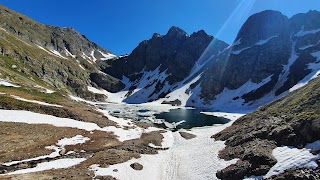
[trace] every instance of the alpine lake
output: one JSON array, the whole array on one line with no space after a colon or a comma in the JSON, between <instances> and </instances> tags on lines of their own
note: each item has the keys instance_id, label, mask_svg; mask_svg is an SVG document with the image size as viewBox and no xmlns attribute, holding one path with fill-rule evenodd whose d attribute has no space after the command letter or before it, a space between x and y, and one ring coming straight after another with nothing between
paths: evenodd
<instances>
[{"instance_id":1,"label":"alpine lake","mask_svg":"<svg viewBox=\"0 0 320 180\"><path fill-rule=\"evenodd\" d=\"M216 125L228 123L230 120L226 118L209 115L203 114L201 110L188 108L182 108L170 109L169 107L137 105L125 104L117 104L109 103L107 104L99 105L99 109L108 110L110 115L118 118L131 119L137 121L145 122L149 123L153 123L155 126L174 131L181 129L189 129L197 127L213 126Z\"/></svg>"}]
</instances>

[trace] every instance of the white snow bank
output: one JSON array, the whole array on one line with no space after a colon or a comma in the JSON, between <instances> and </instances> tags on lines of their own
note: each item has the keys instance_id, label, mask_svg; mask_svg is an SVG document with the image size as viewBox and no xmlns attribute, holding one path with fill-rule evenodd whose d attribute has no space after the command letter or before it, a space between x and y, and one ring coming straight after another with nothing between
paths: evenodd
<instances>
[{"instance_id":1,"label":"white snow bank","mask_svg":"<svg viewBox=\"0 0 320 180\"><path fill-rule=\"evenodd\" d=\"M55 92L56 91L51 90L41 86L37 85L33 86L36 88L44 89L46 91L43 91L44 93L51 94Z\"/></svg>"},{"instance_id":2,"label":"white snow bank","mask_svg":"<svg viewBox=\"0 0 320 180\"><path fill-rule=\"evenodd\" d=\"M17 87L17 88L21 86L19 86L15 85L8 82L2 79L0 79L0 86L3 85L3 86L12 87Z\"/></svg>"},{"instance_id":3,"label":"white snow bank","mask_svg":"<svg viewBox=\"0 0 320 180\"><path fill-rule=\"evenodd\" d=\"M275 148L272 153L275 158L277 159L277 163L274 165L264 177L264 178L268 178L274 175L277 175L282 173L286 170L292 169L295 168L303 168L314 169L318 167L318 166L315 160L320 159L320 154L316 155L314 155L309 151L312 150L319 150L320 148L320 141L316 141L316 142L309 144L304 148L300 149L293 147L284 146Z\"/></svg>"},{"instance_id":4,"label":"white snow bank","mask_svg":"<svg viewBox=\"0 0 320 180\"><path fill-rule=\"evenodd\" d=\"M34 103L47 106L59 107L63 107L63 106L55 104L52 104L44 102L34 100L30 100L19 97L20 96L11 95L11 97L13 97L15 99L26 102Z\"/></svg>"},{"instance_id":5,"label":"white snow bank","mask_svg":"<svg viewBox=\"0 0 320 180\"><path fill-rule=\"evenodd\" d=\"M302 30L298 32L295 36L297 37L301 37L311 34L315 34L320 32L320 29L316 29L307 31L304 30L304 27Z\"/></svg>"},{"instance_id":6,"label":"white snow bank","mask_svg":"<svg viewBox=\"0 0 320 180\"><path fill-rule=\"evenodd\" d=\"M4 110L0 109L0 122L14 122L18 123L37 124L47 124L52 125L58 127L66 127L82 129L88 131L98 130L102 130L98 125L93 123L83 122L71 119L65 118L61 118L49 115L40 114L27 111L17 110Z\"/></svg>"},{"instance_id":7,"label":"white snow bank","mask_svg":"<svg viewBox=\"0 0 320 180\"><path fill-rule=\"evenodd\" d=\"M67 159L60 159L48 162L44 162L37 165L36 167L32 168L24 169L15 171L7 174L7 175L22 174L28 173L37 172L54 169L59 169L68 168L79 164L86 160L86 158L73 158L75 159L69 158L65 158Z\"/></svg>"},{"instance_id":8,"label":"white snow bank","mask_svg":"<svg viewBox=\"0 0 320 180\"><path fill-rule=\"evenodd\" d=\"M151 127L150 127L146 129L141 128L136 126L137 127L126 129L120 128L112 126L108 126L108 127L103 128L103 131L108 131L113 132L117 137L118 135L118 140L122 142L125 141L140 138L143 133L150 133L150 132L162 130L162 129Z\"/></svg>"},{"instance_id":9,"label":"white snow bank","mask_svg":"<svg viewBox=\"0 0 320 180\"><path fill-rule=\"evenodd\" d=\"M66 59L67 59L67 58L61 55L58 51L54 50L50 50L53 54L61 58Z\"/></svg>"},{"instance_id":10,"label":"white snow bank","mask_svg":"<svg viewBox=\"0 0 320 180\"><path fill-rule=\"evenodd\" d=\"M74 145L81 144L85 143L85 142L90 140L90 138L82 136L83 135L77 135L71 138L65 138L58 141L57 145L63 147L69 145Z\"/></svg>"},{"instance_id":11,"label":"white snow bank","mask_svg":"<svg viewBox=\"0 0 320 180\"><path fill-rule=\"evenodd\" d=\"M106 54L101 51L99 51L102 55L103 56L105 57L100 59L103 60L107 60L112 59L118 57L115 55L110 53Z\"/></svg>"},{"instance_id":12,"label":"white snow bank","mask_svg":"<svg viewBox=\"0 0 320 180\"><path fill-rule=\"evenodd\" d=\"M202 114L215 116L217 117L221 117L229 119L233 121L240 118L241 117L245 115L244 113L234 113L218 112L201 112Z\"/></svg>"},{"instance_id":13,"label":"white snow bank","mask_svg":"<svg viewBox=\"0 0 320 180\"><path fill-rule=\"evenodd\" d=\"M97 60L95 56L94 57L95 50L91 50L93 51L90 53L91 58L90 59L94 62L98 61Z\"/></svg>"},{"instance_id":14,"label":"white snow bank","mask_svg":"<svg viewBox=\"0 0 320 180\"><path fill-rule=\"evenodd\" d=\"M252 47L248 47L238 50L232 51L231 54L238 55L242 52L246 50L251 48Z\"/></svg>"},{"instance_id":15,"label":"white snow bank","mask_svg":"<svg viewBox=\"0 0 320 180\"><path fill-rule=\"evenodd\" d=\"M289 92L291 92L300 88L306 85L313 79L319 76L320 72L320 51L313 53L310 54L314 57L318 59L315 61L317 62L308 64L308 69L312 70L311 73L306 76L296 84L296 85L289 89Z\"/></svg>"},{"instance_id":16,"label":"white snow bank","mask_svg":"<svg viewBox=\"0 0 320 180\"><path fill-rule=\"evenodd\" d=\"M65 48L65 51L67 56L71 56L72 58L76 58L76 56L74 55Z\"/></svg>"},{"instance_id":17,"label":"white snow bank","mask_svg":"<svg viewBox=\"0 0 320 180\"><path fill-rule=\"evenodd\" d=\"M267 39L263 40L261 40L254 45L256 45L260 46L266 44L267 43L272 39L277 37L280 35L276 35L274 36L273 36Z\"/></svg>"},{"instance_id":18,"label":"white snow bank","mask_svg":"<svg viewBox=\"0 0 320 180\"><path fill-rule=\"evenodd\" d=\"M75 137L69 138L65 138L58 141L59 142L55 144L57 145L53 145L45 147L45 148L49 150L51 150L55 151L48 155L39 156L34 158L26 159L25 160L8 162L3 164L5 166L9 166L25 162L27 162L44 159L49 158L54 158L60 156L59 152L66 146L71 145L83 144L84 143L89 140L90 140L90 138L84 137L81 135L76 135ZM73 152L68 152L68 154L69 154Z\"/></svg>"}]
</instances>

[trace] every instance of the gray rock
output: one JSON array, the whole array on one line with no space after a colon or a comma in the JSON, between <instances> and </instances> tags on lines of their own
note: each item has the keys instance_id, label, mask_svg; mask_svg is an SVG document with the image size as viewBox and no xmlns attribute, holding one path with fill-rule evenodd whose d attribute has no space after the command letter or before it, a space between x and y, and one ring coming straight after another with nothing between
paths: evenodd
<instances>
[{"instance_id":1,"label":"gray rock","mask_svg":"<svg viewBox=\"0 0 320 180\"><path fill-rule=\"evenodd\" d=\"M129 166L135 170L142 170L143 169L143 165L142 165L138 163L134 163Z\"/></svg>"}]
</instances>

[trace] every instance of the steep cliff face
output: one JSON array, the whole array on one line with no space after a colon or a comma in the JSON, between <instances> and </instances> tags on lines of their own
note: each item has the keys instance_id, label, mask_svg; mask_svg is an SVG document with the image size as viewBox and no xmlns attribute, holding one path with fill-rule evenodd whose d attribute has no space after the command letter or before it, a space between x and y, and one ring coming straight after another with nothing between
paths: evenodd
<instances>
[{"instance_id":1,"label":"steep cliff face","mask_svg":"<svg viewBox=\"0 0 320 180\"><path fill-rule=\"evenodd\" d=\"M114 77L121 79L127 79L127 88L122 91L129 91L123 98L125 102L134 103L141 103L159 99L164 97L171 92L176 90L185 81L187 77L191 75L195 67L203 65L211 57L216 56L225 49L229 45L219 40L215 39L211 36L206 34L203 30L196 32L189 36L187 33L177 27L172 27L166 35L154 34L150 40L143 41L133 51L129 56L104 63L108 65L102 65L105 67L104 72L109 74ZM210 48L210 51L204 52L213 40L216 42L214 46Z\"/></svg>"},{"instance_id":2,"label":"steep cliff face","mask_svg":"<svg viewBox=\"0 0 320 180\"><path fill-rule=\"evenodd\" d=\"M234 43L218 57L217 61L211 64L208 71L203 76L203 82L201 85L201 96L208 105L219 106L224 106L233 105L236 107L250 106L255 107L262 105L282 96L287 93L297 88L301 83L305 83L319 74L319 34L319 18L320 13L315 11L311 11L305 14L299 14L289 19L280 13L275 11L264 11L250 17L242 27ZM228 95L230 98L221 100L221 97Z\"/></svg>"}]
</instances>

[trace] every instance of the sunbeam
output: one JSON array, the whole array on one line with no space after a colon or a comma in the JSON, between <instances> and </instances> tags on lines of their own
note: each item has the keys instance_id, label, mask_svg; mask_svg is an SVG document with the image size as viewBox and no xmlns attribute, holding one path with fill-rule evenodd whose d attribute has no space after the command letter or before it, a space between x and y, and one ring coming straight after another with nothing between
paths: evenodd
<instances>
[{"instance_id":1,"label":"sunbeam","mask_svg":"<svg viewBox=\"0 0 320 180\"><path fill-rule=\"evenodd\" d=\"M216 38L226 31L226 29L231 27L235 25L233 24L242 24L243 19L244 19L248 16L256 1L257 0L238 0L238 4L234 11L231 13L229 17L225 22L218 32L214 37L215 37L200 57L198 61L200 64L204 62L207 62L205 61L213 55L210 53L211 48L215 46L217 40ZM232 46L231 44L229 50L232 50Z\"/></svg>"}]
</instances>

